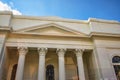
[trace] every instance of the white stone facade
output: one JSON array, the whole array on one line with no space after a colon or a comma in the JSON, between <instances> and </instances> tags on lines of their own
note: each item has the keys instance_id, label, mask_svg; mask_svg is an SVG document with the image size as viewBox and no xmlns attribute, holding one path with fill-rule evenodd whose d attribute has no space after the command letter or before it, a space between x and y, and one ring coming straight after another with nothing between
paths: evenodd
<instances>
[{"instance_id":1,"label":"white stone facade","mask_svg":"<svg viewBox=\"0 0 120 80\"><path fill-rule=\"evenodd\" d=\"M119 80L119 74L120 68L119 70L120 63L113 63L113 57L118 56L120 56L120 22L116 21L91 18L87 20L78 20L66 19L58 17L37 17L18 15L14 15L10 12L6 11L2 11L4 12L0 12L0 80ZM114 69L117 65L118 70Z\"/></svg>"}]
</instances>

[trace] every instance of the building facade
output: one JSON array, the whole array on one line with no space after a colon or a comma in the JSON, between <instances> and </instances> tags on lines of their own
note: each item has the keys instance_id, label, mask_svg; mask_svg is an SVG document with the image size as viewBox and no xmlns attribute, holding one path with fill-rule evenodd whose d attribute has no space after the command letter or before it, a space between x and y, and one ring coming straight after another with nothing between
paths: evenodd
<instances>
[{"instance_id":1,"label":"building facade","mask_svg":"<svg viewBox=\"0 0 120 80\"><path fill-rule=\"evenodd\" d=\"M91 18L87 20L78 20L66 19L58 17L37 17L29 16L17 15L13 15L11 12L5 11L1 12L0 13L0 80L120 80L120 22L116 21Z\"/></svg>"}]
</instances>

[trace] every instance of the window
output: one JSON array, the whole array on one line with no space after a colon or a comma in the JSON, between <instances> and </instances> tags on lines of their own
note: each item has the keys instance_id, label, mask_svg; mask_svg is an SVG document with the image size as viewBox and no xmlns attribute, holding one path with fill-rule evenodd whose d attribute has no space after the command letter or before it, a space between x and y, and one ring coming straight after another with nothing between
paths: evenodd
<instances>
[{"instance_id":1,"label":"window","mask_svg":"<svg viewBox=\"0 0 120 80\"><path fill-rule=\"evenodd\" d=\"M117 80L120 80L120 56L114 56L112 59L112 61L115 73L117 77Z\"/></svg>"},{"instance_id":2,"label":"window","mask_svg":"<svg viewBox=\"0 0 120 80\"><path fill-rule=\"evenodd\" d=\"M46 70L46 80L54 80L54 66L52 65L47 65Z\"/></svg>"},{"instance_id":3,"label":"window","mask_svg":"<svg viewBox=\"0 0 120 80\"><path fill-rule=\"evenodd\" d=\"M11 75L11 79L9 80L15 80L16 73L17 69L17 64L16 64L14 65L13 66Z\"/></svg>"}]
</instances>

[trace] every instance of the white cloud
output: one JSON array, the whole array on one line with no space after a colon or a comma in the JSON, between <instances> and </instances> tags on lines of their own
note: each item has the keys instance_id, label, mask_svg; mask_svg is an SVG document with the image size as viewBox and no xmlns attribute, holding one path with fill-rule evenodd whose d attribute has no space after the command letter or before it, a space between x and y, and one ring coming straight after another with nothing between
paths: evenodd
<instances>
[{"instance_id":1,"label":"white cloud","mask_svg":"<svg viewBox=\"0 0 120 80\"><path fill-rule=\"evenodd\" d=\"M12 11L14 15L22 15L22 13L16 9L12 9L11 6L10 6L7 4L0 1L0 11ZM13 3L12 4L13 6Z\"/></svg>"}]
</instances>

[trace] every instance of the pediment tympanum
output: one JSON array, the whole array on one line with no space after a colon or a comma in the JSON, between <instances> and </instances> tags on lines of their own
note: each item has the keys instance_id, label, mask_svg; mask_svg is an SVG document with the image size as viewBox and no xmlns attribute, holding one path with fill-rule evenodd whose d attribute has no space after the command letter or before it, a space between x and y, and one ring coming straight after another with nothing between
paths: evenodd
<instances>
[{"instance_id":1,"label":"pediment tympanum","mask_svg":"<svg viewBox=\"0 0 120 80\"><path fill-rule=\"evenodd\" d=\"M18 32L26 33L37 34L51 35L55 35L68 36L66 35L70 36L74 35L79 36L87 36L85 34L75 31L71 29L67 28L64 26L59 25L54 23L49 23L51 24L40 25L34 26L24 29L17 31Z\"/></svg>"},{"instance_id":2,"label":"pediment tympanum","mask_svg":"<svg viewBox=\"0 0 120 80\"><path fill-rule=\"evenodd\" d=\"M69 31L64 30L59 28L55 26L49 26L47 27L38 29L27 31L28 32L38 33L47 34L55 34L62 35L60 34L64 35L63 34L75 35L75 34Z\"/></svg>"}]
</instances>

